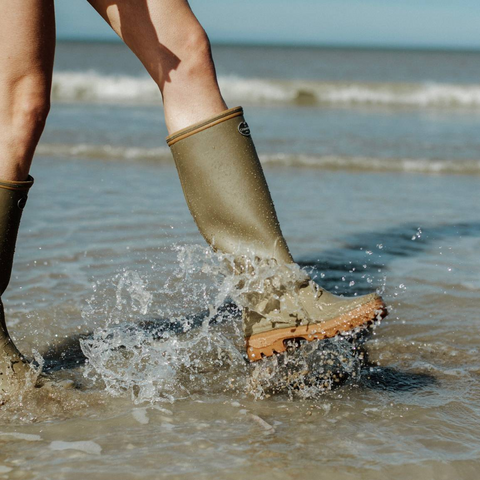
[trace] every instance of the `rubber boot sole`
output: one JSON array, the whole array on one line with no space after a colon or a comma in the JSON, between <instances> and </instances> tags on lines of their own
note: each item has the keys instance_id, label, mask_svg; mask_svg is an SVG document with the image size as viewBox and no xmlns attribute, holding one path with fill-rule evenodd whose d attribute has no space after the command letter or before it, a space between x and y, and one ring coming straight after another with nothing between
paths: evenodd
<instances>
[{"instance_id":1,"label":"rubber boot sole","mask_svg":"<svg viewBox=\"0 0 480 480\"><path fill-rule=\"evenodd\" d=\"M377 320L379 321L386 316L388 312L382 299L380 298L375 300L327 321L319 324L311 324L303 326L275 329L250 336L246 340L246 348L248 357L251 362L259 361L263 358L272 356L276 353L280 353L285 352L287 348L286 341L294 339L303 339L309 342L333 337L342 333L347 333L360 327L367 327Z\"/></svg>"}]
</instances>

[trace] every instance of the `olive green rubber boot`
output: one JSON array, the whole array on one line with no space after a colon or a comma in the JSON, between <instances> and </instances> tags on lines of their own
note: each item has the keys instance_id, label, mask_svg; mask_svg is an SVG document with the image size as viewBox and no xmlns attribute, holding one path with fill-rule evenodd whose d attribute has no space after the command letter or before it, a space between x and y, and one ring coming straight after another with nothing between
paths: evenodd
<instances>
[{"instance_id":1,"label":"olive green rubber boot","mask_svg":"<svg viewBox=\"0 0 480 480\"><path fill-rule=\"evenodd\" d=\"M210 245L221 252L234 255L241 277L243 322L248 357L252 361L286 350L285 340L302 337L308 341L332 336L367 324L386 314L383 302L377 294L347 299L334 296L319 287L295 265L283 236L260 162L241 108L237 107L170 135L167 140L173 154L187 204L200 231Z\"/></svg>"},{"instance_id":2,"label":"olive green rubber boot","mask_svg":"<svg viewBox=\"0 0 480 480\"><path fill-rule=\"evenodd\" d=\"M29 189L33 184L33 178L29 177L26 181L13 182L0 180L0 394L10 392L20 381L30 369L8 334L1 297L6 289L10 279L17 235L23 209L26 203Z\"/></svg>"},{"instance_id":3,"label":"olive green rubber boot","mask_svg":"<svg viewBox=\"0 0 480 480\"><path fill-rule=\"evenodd\" d=\"M274 258L283 263L293 262L282 234L265 178L241 107L237 107L226 111L218 116L175 133L167 138L167 143L171 148L187 203L200 231L207 241L215 250L241 255L250 252L261 258Z\"/></svg>"}]
</instances>

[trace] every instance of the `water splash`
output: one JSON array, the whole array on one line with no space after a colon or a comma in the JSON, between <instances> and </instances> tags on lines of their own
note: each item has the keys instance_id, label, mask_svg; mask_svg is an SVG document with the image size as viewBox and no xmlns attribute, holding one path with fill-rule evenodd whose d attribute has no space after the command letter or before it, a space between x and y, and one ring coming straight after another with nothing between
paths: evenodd
<instances>
[{"instance_id":1,"label":"water splash","mask_svg":"<svg viewBox=\"0 0 480 480\"><path fill-rule=\"evenodd\" d=\"M94 294L84 311L85 319L102 318L102 323L89 338L81 340L81 348L88 360L85 370L86 377L104 385L107 392L114 396L129 394L135 403L152 402L171 402L197 394L222 394L228 392L236 396L248 394L260 399L275 394L286 394L290 397L313 398L347 381L355 381L359 378L362 354L351 337L340 337L325 341L300 345L292 342L286 353L252 364L246 360L241 322L241 310L235 305L246 305L251 295L271 290L278 275L278 267L271 263L260 263L253 257L247 257L241 269L232 256L216 254L209 249L197 246L178 246L173 248L177 256L177 267L164 283L163 287L155 293L149 290L149 281L136 272L124 271L115 277L114 284L96 285ZM307 275L298 266L292 265L283 273L283 281L293 284Z\"/></svg>"}]
</instances>

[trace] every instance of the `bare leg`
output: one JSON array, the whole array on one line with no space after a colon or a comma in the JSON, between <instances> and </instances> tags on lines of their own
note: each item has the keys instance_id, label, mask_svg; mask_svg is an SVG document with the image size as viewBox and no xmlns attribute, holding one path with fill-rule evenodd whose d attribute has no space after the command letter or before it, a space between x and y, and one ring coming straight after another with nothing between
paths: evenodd
<instances>
[{"instance_id":1,"label":"bare leg","mask_svg":"<svg viewBox=\"0 0 480 480\"><path fill-rule=\"evenodd\" d=\"M186 0L88 0L92 5L139 58L159 87L163 97L167 127L171 133L226 110L226 107L219 90L207 35L192 12Z\"/></svg>"},{"instance_id":2,"label":"bare leg","mask_svg":"<svg viewBox=\"0 0 480 480\"><path fill-rule=\"evenodd\" d=\"M55 41L55 29L53 0L24 0L20 1L0 0L0 149L0 180L25 180L28 174L34 151L44 127L49 108L49 104Z\"/></svg>"},{"instance_id":3,"label":"bare leg","mask_svg":"<svg viewBox=\"0 0 480 480\"><path fill-rule=\"evenodd\" d=\"M0 297L2 296L9 283L17 233L22 212L32 180L27 177L35 148L43 130L49 107L49 98L53 64L55 32L53 0L24 0L20 1L0 0L0 193ZM3 306L0 299L0 394L12 392L15 387L20 384L25 373L29 370L9 336L3 313Z\"/></svg>"}]
</instances>

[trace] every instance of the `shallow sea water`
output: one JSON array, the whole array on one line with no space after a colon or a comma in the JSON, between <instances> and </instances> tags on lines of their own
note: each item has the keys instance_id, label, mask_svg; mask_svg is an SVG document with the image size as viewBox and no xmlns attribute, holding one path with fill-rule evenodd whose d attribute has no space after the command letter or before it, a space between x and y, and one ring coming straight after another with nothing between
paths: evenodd
<instances>
[{"instance_id":1,"label":"shallow sea water","mask_svg":"<svg viewBox=\"0 0 480 480\"><path fill-rule=\"evenodd\" d=\"M11 284L4 298L9 326L22 352L44 364L43 386L0 405L0 478L36 479L129 478L321 478L476 479L480 457L480 375L478 298L480 290L480 227L478 177L477 111L330 107L324 109L296 106L250 107L251 122L285 235L295 258L323 287L344 295L363 294L378 288L389 306L391 315L366 337L324 342L302 360L301 349L252 367L243 360L238 311L230 303L233 280L203 242L187 210L175 169L163 146L164 127L160 111L145 105L56 103L32 172L36 180L23 220ZM305 380L303 367L314 364L313 374Z\"/></svg>"},{"instance_id":2,"label":"shallow sea water","mask_svg":"<svg viewBox=\"0 0 480 480\"><path fill-rule=\"evenodd\" d=\"M478 351L478 255L480 223L474 211L465 210L459 196L476 190L476 178L399 174L394 179L383 173L352 173L299 170L293 177L289 168L266 169L288 241L296 258L327 288L347 295L380 288L391 309L390 315L363 344L369 358L351 360L361 376L338 388L317 390L308 399L289 388L272 395L240 357L239 334L229 323L193 329L201 362L184 350L192 345L180 335L162 339L143 328L128 332L124 326L150 321L158 331L162 319L197 314L221 297L215 259L208 255L186 209L173 165L37 158L36 183L24 221L12 285L5 297L8 318L20 347L30 356L33 349L43 353L57 383L41 388L1 407L1 464L12 478L79 478L88 474L100 478L206 478L215 474L224 477L325 478L375 478L386 475L398 478L472 478L480 455L477 431L480 420L480 366ZM92 331L98 334L90 362L85 367L74 336ZM171 361L183 354L193 363L179 368L160 359L166 351ZM137 348L140 358L129 358L118 349L119 342ZM338 347L344 357L353 354L347 341ZM219 355L204 342L209 338L223 353ZM54 343L58 351L45 352Z\"/></svg>"}]
</instances>

